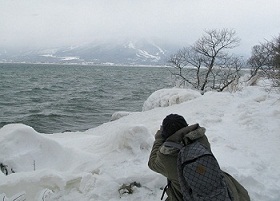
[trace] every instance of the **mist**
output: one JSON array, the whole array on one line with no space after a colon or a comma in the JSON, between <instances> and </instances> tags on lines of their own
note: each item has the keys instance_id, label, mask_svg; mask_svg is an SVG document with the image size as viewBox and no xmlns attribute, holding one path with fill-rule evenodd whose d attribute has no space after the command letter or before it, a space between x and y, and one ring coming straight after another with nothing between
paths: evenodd
<instances>
[{"instance_id":1,"label":"mist","mask_svg":"<svg viewBox=\"0 0 280 201\"><path fill-rule=\"evenodd\" d=\"M234 29L241 40L239 50L249 52L252 46L257 44L265 39L269 40L280 33L280 14L279 10L280 4L280 0L233 0L229 1L219 0L120 0L58 0L60 1L52 0L0 0L0 49L11 48L48 48L69 45L76 45L93 42L102 41L115 41L127 39L150 38L156 38L167 42L179 44L186 46L196 41L207 29L220 29L225 28Z\"/></svg>"}]
</instances>

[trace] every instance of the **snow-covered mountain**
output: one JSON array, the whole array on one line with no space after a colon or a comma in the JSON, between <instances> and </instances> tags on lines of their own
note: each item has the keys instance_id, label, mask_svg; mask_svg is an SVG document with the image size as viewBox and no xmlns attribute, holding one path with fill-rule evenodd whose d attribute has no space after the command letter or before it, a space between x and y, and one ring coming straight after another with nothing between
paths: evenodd
<instances>
[{"instance_id":1,"label":"snow-covered mountain","mask_svg":"<svg viewBox=\"0 0 280 201\"><path fill-rule=\"evenodd\" d=\"M23 51L16 51L0 50L0 62L20 62L43 63L76 63L80 64L84 63L93 64L112 64L135 65L165 65L171 54L175 53L180 47L162 42L157 42L141 39L143 40L129 40L114 42L92 43L84 44L76 46L58 47L58 48Z\"/></svg>"}]
</instances>

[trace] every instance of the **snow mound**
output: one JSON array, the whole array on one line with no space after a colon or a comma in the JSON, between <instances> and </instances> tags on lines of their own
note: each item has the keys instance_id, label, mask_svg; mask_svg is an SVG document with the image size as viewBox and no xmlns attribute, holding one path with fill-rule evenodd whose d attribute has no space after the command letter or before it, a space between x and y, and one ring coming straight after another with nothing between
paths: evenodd
<instances>
[{"instance_id":1,"label":"snow mound","mask_svg":"<svg viewBox=\"0 0 280 201\"><path fill-rule=\"evenodd\" d=\"M114 121L119 119L125 116L129 116L127 115L131 114L131 112L121 111L120 111L113 113L113 114L111 118L111 121Z\"/></svg>"},{"instance_id":2,"label":"snow mound","mask_svg":"<svg viewBox=\"0 0 280 201\"><path fill-rule=\"evenodd\" d=\"M150 133L148 129L146 127L142 126L136 126L120 130L117 133L116 131L115 139L112 140L118 145L118 151L122 151L125 150L130 151L135 154L137 154L141 153L141 150L149 150L151 146L149 141L150 139Z\"/></svg>"},{"instance_id":3,"label":"snow mound","mask_svg":"<svg viewBox=\"0 0 280 201\"><path fill-rule=\"evenodd\" d=\"M99 200L108 200L112 197L118 197L118 190L123 184L138 181L148 180L147 176L142 177L146 164L142 162L147 156L151 147L152 136L149 130L143 125L120 124L117 126L107 124L107 130L92 129L84 133L77 132L73 133L63 133L51 135L46 135L38 133L31 127L21 124L10 124L0 129L0 153L6 153L0 155L0 161L16 172L5 177L0 171L0 199L13 200L17 197L28 200L59 200L62 195L65 200L71 200L73 196L72 192L74 187L78 191L73 194L78 194L82 200L89 200L89 197L95 197ZM105 188L109 188L112 193L99 195ZM131 168L135 169L132 171L126 171ZM137 173L142 173L138 176L137 177ZM69 196L63 194L70 194Z\"/></svg>"},{"instance_id":4,"label":"snow mound","mask_svg":"<svg viewBox=\"0 0 280 201\"><path fill-rule=\"evenodd\" d=\"M11 124L3 127L0 131L0 152L5 154L0 154L0 162L6 165L11 169L16 172L28 172L36 170L49 169L53 169L59 171L68 171L80 156L76 154L71 149L63 147L58 143L50 139L45 135L38 133L32 128L28 126L21 124Z\"/></svg>"},{"instance_id":5,"label":"snow mound","mask_svg":"<svg viewBox=\"0 0 280 201\"><path fill-rule=\"evenodd\" d=\"M171 89L162 89L155 92L151 94L148 98L144 103L142 109L142 111L145 111L153 109L159 107L165 107L170 106L176 104L180 104L180 103L192 100L202 95L198 92L190 89L174 88L169 88Z\"/></svg>"}]
</instances>

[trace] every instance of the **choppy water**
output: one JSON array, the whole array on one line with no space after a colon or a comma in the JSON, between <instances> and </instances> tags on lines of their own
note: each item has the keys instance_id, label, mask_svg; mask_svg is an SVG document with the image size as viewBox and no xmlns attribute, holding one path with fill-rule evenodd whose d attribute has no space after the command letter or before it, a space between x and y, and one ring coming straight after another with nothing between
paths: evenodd
<instances>
[{"instance_id":1,"label":"choppy water","mask_svg":"<svg viewBox=\"0 0 280 201\"><path fill-rule=\"evenodd\" d=\"M37 131L43 133L53 133L67 131L72 131L85 130L89 128L95 127L110 120L112 114L117 111L129 111L134 112L142 110L142 105L151 93L159 89L171 86L171 77L170 73L166 68L152 67L87 66L79 65L63 65L9 64L0 64L0 128L6 124L15 123L23 123L32 127Z\"/></svg>"}]
</instances>

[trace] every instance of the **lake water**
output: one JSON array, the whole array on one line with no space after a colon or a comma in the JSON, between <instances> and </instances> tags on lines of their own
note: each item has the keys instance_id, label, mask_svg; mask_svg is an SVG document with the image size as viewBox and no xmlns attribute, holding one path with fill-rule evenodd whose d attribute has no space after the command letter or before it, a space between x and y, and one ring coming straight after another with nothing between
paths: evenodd
<instances>
[{"instance_id":1,"label":"lake water","mask_svg":"<svg viewBox=\"0 0 280 201\"><path fill-rule=\"evenodd\" d=\"M133 112L142 111L142 107L145 100L155 91L163 88L172 87L172 81L171 74L166 67L136 67L114 66L61 65L38 64L0 64L0 128L6 124L15 123L22 123L31 126L37 131L43 133L54 133L68 131L81 131L98 126L103 123L110 121L112 114L117 111L126 111Z\"/></svg>"}]
</instances>

